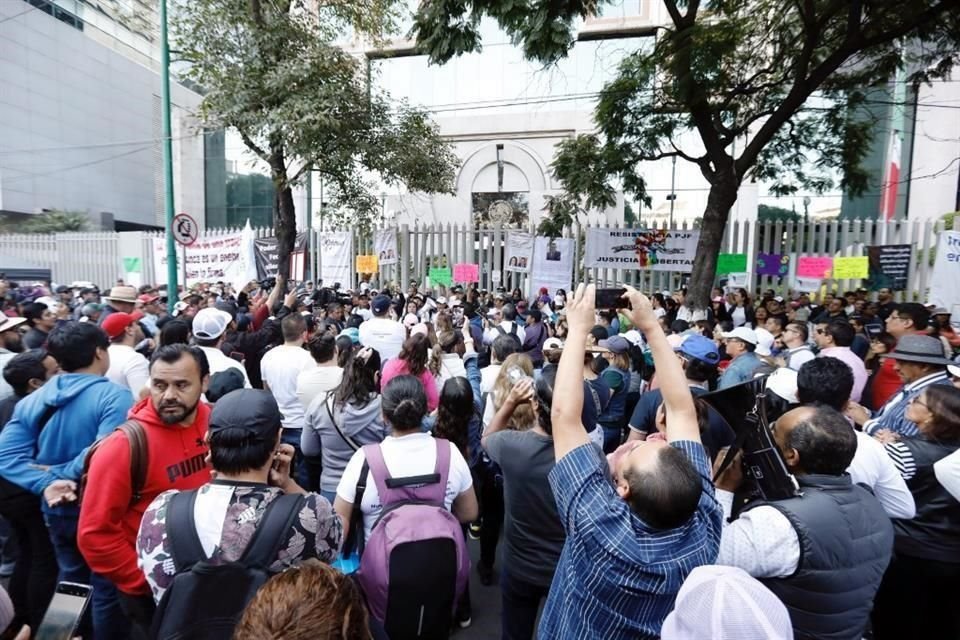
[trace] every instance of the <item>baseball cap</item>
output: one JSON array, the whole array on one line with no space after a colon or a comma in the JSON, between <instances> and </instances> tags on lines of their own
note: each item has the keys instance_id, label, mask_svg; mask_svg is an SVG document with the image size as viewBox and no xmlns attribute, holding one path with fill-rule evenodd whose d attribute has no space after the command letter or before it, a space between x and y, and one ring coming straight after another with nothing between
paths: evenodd
<instances>
[{"instance_id":1,"label":"baseball cap","mask_svg":"<svg viewBox=\"0 0 960 640\"><path fill-rule=\"evenodd\" d=\"M404 316L403 323L404 326L409 329L417 325L420 321L419 317L415 314L409 313Z\"/></svg>"},{"instance_id":2,"label":"baseball cap","mask_svg":"<svg viewBox=\"0 0 960 640\"><path fill-rule=\"evenodd\" d=\"M661 640L700 640L708 638L737 638L741 640L787 640L793 638L792 624L786 607L772 591L738 567L714 565L698 566L690 573L678 592L674 610L665 618L661 631Z\"/></svg>"},{"instance_id":3,"label":"baseball cap","mask_svg":"<svg viewBox=\"0 0 960 640\"><path fill-rule=\"evenodd\" d=\"M772 349L775 339L772 333L763 328L759 328L754 331L757 339L756 343L757 347L755 351L760 356L772 356Z\"/></svg>"},{"instance_id":4,"label":"baseball cap","mask_svg":"<svg viewBox=\"0 0 960 640\"><path fill-rule=\"evenodd\" d=\"M389 310L391 303L390 297L383 295L379 295L374 297L370 305L372 312L377 315L383 315Z\"/></svg>"},{"instance_id":5,"label":"baseball cap","mask_svg":"<svg viewBox=\"0 0 960 640\"><path fill-rule=\"evenodd\" d=\"M730 332L725 332L721 334L724 339L738 339L751 344L758 345L758 339L757 334L754 330L747 327L738 327Z\"/></svg>"},{"instance_id":6,"label":"baseball cap","mask_svg":"<svg viewBox=\"0 0 960 640\"><path fill-rule=\"evenodd\" d=\"M160 296L153 294L146 293L141 295L137 298L139 302L146 304L152 303L153 302L159 300Z\"/></svg>"},{"instance_id":7,"label":"baseball cap","mask_svg":"<svg viewBox=\"0 0 960 640\"><path fill-rule=\"evenodd\" d=\"M554 338L549 338L543 343L542 350L545 351L555 349L562 349L564 343L558 338L552 337Z\"/></svg>"},{"instance_id":8,"label":"baseball cap","mask_svg":"<svg viewBox=\"0 0 960 640\"><path fill-rule=\"evenodd\" d=\"M781 367L772 372L767 378L766 383L766 389L772 392L793 405L799 402L797 395L798 391L798 371L789 368Z\"/></svg>"},{"instance_id":9,"label":"baseball cap","mask_svg":"<svg viewBox=\"0 0 960 640\"><path fill-rule=\"evenodd\" d=\"M599 341L598 346L602 349L618 354L627 352L631 346L630 342L620 335L616 335L608 339Z\"/></svg>"},{"instance_id":10,"label":"baseball cap","mask_svg":"<svg viewBox=\"0 0 960 640\"><path fill-rule=\"evenodd\" d=\"M231 317L231 321L235 321L239 310L237 306L232 300L222 300L215 303L215 308L226 313Z\"/></svg>"},{"instance_id":11,"label":"baseball cap","mask_svg":"<svg viewBox=\"0 0 960 640\"><path fill-rule=\"evenodd\" d=\"M932 310L930 315L934 316L939 315L951 315L951 312L945 308L941 307L937 307Z\"/></svg>"},{"instance_id":12,"label":"baseball cap","mask_svg":"<svg viewBox=\"0 0 960 640\"><path fill-rule=\"evenodd\" d=\"M245 381L242 373L236 368L231 367L213 374L210 378L206 397L209 402L214 403L229 393L236 390L244 388Z\"/></svg>"},{"instance_id":13,"label":"baseball cap","mask_svg":"<svg viewBox=\"0 0 960 640\"><path fill-rule=\"evenodd\" d=\"M226 394L215 404L210 416L208 429L211 435L225 430L234 429L244 432L252 438L261 441L269 437L275 437L281 426L281 414L276 401L270 392L254 389L239 389Z\"/></svg>"},{"instance_id":14,"label":"baseball cap","mask_svg":"<svg viewBox=\"0 0 960 640\"><path fill-rule=\"evenodd\" d=\"M342 330L337 336L344 336L349 337L354 344L359 344L359 330L353 327L349 327Z\"/></svg>"},{"instance_id":15,"label":"baseball cap","mask_svg":"<svg viewBox=\"0 0 960 640\"><path fill-rule=\"evenodd\" d=\"M121 335L127 327L143 318L143 314L137 310L131 313L115 312L104 319L101 326L110 339L114 339Z\"/></svg>"},{"instance_id":16,"label":"baseball cap","mask_svg":"<svg viewBox=\"0 0 960 640\"><path fill-rule=\"evenodd\" d=\"M193 320L192 327L194 336L206 340L215 339L221 336L232 321L232 316L228 313L219 309L207 307L198 311Z\"/></svg>"},{"instance_id":17,"label":"baseball cap","mask_svg":"<svg viewBox=\"0 0 960 640\"><path fill-rule=\"evenodd\" d=\"M447 301L446 297L440 296L436 298L436 303L439 305L446 305Z\"/></svg>"},{"instance_id":18,"label":"baseball cap","mask_svg":"<svg viewBox=\"0 0 960 640\"><path fill-rule=\"evenodd\" d=\"M715 343L705 336L694 334L688 334L683 340L674 350L688 357L713 365L717 365L720 359L718 348Z\"/></svg>"},{"instance_id":19,"label":"baseball cap","mask_svg":"<svg viewBox=\"0 0 960 640\"><path fill-rule=\"evenodd\" d=\"M70 292L71 288L65 285L60 285L55 288L54 293L60 294Z\"/></svg>"},{"instance_id":20,"label":"baseball cap","mask_svg":"<svg viewBox=\"0 0 960 640\"><path fill-rule=\"evenodd\" d=\"M630 329L621 335L634 346L642 346L643 342L643 338L640 332L634 329Z\"/></svg>"}]
</instances>

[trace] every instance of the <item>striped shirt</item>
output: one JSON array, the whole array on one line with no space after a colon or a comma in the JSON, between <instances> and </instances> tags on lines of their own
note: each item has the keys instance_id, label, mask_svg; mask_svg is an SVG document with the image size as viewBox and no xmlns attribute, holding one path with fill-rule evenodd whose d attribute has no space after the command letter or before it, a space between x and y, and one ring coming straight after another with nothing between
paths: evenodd
<instances>
[{"instance_id":1,"label":"striped shirt","mask_svg":"<svg viewBox=\"0 0 960 640\"><path fill-rule=\"evenodd\" d=\"M863 431L872 436L884 428L906 437L916 437L920 434L916 424L906 418L905 413L912 398L919 396L926 387L935 384L948 385L953 384L945 369L927 375L901 387L898 391L880 410L875 416L863 425Z\"/></svg>"},{"instance_id":2,"label":"striped shirt","mask_svg":"<svg viewBox=\"0 0 960 640\"><path fill-rule=\"evenodd\" d=\"M644 523L619 496L609 478L605 460L599 456L592 444L582 445L562 458L550 473L549 479L567 536L540 623L538 637L542 639L595 638L606 640L659 637L662 621L673 608L677 592L690 571L697 566L713 563L717 557L722 527L722 510L715 497L708 462L702 445L690 440L670 443L686 455L700 475L703 491L696 512L684 526L668 530L656 530Z\"/></svg>"}]
</instances>

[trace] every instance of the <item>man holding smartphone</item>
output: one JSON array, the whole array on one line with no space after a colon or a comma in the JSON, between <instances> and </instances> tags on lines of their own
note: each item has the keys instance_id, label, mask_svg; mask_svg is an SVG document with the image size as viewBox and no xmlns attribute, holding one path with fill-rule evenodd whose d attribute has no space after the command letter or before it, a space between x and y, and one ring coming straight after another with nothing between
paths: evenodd
<instances>
[{"instance_id":1,"label":"man holding smartphone","mask_svg":"<svg viewBox=\"0 0 960 640\"><path fill-rule=\"evenodd\" d=\"M148 584L138 564L136 541L142 515L154 498L164 491L196 489L210 479L205 438L209 422L210 406L200 401L209 381L209 368L204 352L197 347L174 344L159 348L151 358L149 397L142 400L131 410L130 417L142 431L146 451L139 461L134 461L127 433L116 431L102 441L90 461L78 532L78 546L91 569L112 582L119 592L121 604L129 619L146 637L152 618L154 603ZM143 481L143 486L134 486L139 474Z\"/></svg>"}]
</instances>

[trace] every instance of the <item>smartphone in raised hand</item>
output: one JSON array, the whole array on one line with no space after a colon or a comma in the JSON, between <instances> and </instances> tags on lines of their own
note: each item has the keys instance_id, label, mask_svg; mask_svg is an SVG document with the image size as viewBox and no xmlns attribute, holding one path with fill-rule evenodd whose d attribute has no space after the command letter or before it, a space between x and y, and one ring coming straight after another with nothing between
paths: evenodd
<instances>
[{"instance_id":1,"label":"smartphone in raised hand","mask_svg":"<svg viewBox=\"0 0 960 640\"><path fill-rule=\"evenodd\" d=\"M624 297L626 293L626 288L606 288L596 289L595 304L595 309L611 309L630 308L629 300Z\"/></svg>"}]
</instances>

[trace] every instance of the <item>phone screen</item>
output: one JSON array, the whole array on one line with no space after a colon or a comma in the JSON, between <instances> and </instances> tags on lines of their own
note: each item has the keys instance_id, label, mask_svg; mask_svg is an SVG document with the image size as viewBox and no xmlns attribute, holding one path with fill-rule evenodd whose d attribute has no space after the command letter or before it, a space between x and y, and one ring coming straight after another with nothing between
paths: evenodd
<instances>
[{"instance_id":1,"label":"phone screen","mask_svg":"<svg viewBox=\"0 0 960 640\"><path fill-rule=\"evenodd\" d=\"M61 582L58 586L44 617L33 637L36 640L70 640L74 637L81 618L92 594L92 588L88 585L65 582Z\"/></svg>"},{"instance_id":2,"label":"phone screen","mask_svg":"<svg viewBox=\"0 0 960 640\"><path fill-rule=\"evenodd\" d=\"M595 308L600 309L610 309L627 308L629 302L622 297L626 292L625 288L604 288L596 290L595 304Z\"/></svg>"}]
</instances>

